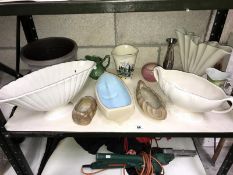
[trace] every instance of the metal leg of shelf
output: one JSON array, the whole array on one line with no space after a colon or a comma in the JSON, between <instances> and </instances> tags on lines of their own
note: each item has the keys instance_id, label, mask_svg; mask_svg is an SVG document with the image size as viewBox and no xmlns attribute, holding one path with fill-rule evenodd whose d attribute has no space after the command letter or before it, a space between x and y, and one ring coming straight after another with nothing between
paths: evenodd
<instances>
[{"instance_id":1,"label":"metal leg of shelf","mask_svg":"<svg viewBox=\"0 0 233 175\"><path fill-rule=\"evenodd\" d=\"M0 70L1 70L16 78L22 77L22 76L19 71L20 71L20 17L17 16L16 25L16 69L14 70L11 68L1 63L0 64Z\"/></svg>"},{"instance_id":2,"label":"metal leg of shelf","mask_svg":"<svg viewBox=\"0 0 233 175\"><path fill-rule=\"evenodd\" d=\"M7 132L4 126L6 122L6 120L0 109L0 129L1 127L0 134L0 145L2 149L3 150L12 166L18 175L33 175L32 171L18 143L15 142L6 134L4 136L3 131L4 133L8 133Z\"/></svg>"},{"instance_id":3,"label":"metal leg of shelf","mask_svg":"<svg viewBox=\"0 0 233 175\"><path fill-rule=\"evenodd\" d=\"M8 160L14 169L17 174L19 175L23 175L23 173L14 154L10 149L3 134L2 135L2 130L5 130L4 125L6 122L6 120L3 115L1 111L0 112L0 123L1 127L0 128L1 128L0 135L0 145L6 156L7 156Z\"/></svg>"},{"instance_id":4,"label":"metal leg of shelf","mask_svg":"<svg viewBox=\"0 0 233 175\"><path fill-rule=\"evenodd\" d=\"M6 143L5 143L12 152L15 155L13 156L17 159L14 161L17 161L19 165L19 168L22 170L23 174L24 175L33 175L33 173L23 153L19 145L12 141L12 139L8 136L10 135L5 135L5 137Z\"/></svg>"},{"instance_id":5,"label":"metal leg of shelf","mask_svg":"<svg viewBox=\"0 0 233 175\"><path fill-rule=\"evenodd\" d=\"M209 41L220 41L221 36L225 23L228 13L229 10L217 10L215 18L211 32L210 36ZM233 160L233 146L232 144L231 148L228 153L224 161L217 174L218 175L226 175L232 164ZM215 162L221 150L220 148L224 143L225 139L221 138L221 144L219 144L216 150L217 150L212 159L213 162ZM221 69L221 63L215 65L216 68Z\"/></svg>"},{"instance_id":6,"label":"metal leg of shelf","mask_svg":"<svg viewBox=\"0 0 233 175\"><path fill-rule=\"evenodd\" d=\"M227 175L227 174L233 163L233 143L225 158L223 163L220 168L217 174L218 175Z\"/></svg>"},{"instance_id":7,"label":"metal leg of shelf","mask_svg":"<svg viewBox=\"0 0 233 175\"><path fill-rule=\"evenodd\" d=\"M221 36L225 23L228 13L228 10L217 10L213 25L210 36L209 41L219 41L221 37Z\"/></svg>"},{"instance_id":8,"label":"metal leg of shelf","mask_svg":"<svg viewBox=\"0 0 233 175\"><path fill-rule=\"evenodd\" d=\"M0 125L1 131L5 129L4 126L6 123L7 122L1 110L0 111Z\"/></svg>"},{"instance_id":9,"label":"metal leg of shelf","mask_svg":"<svg viewBox=\"0 0 233 175\"><path fill-rule=\"evenodd\" d=\"M20 22L21 22L24 32L27 42L29 43L38 39L38 38L35 26L33 20L32 16L17 16L16 27L16 68L15 70L1 63L0 64L0 70L9 74L10 75L15 77L16 78L22 77L22 75L20 73Z\"/></svg>"},{"instance_id":10,"label":"metal leg of shelf","mask_svg":"<svg viewBox=\"0 0 233 175\"><path fill-rule=\"evenodd\" d=\"M225 142L225 138L221 138L217 146L218 147L214 147L214 153L211 159L212 163L212 165L215 165L215 163L217 159L218 158L221 151L223 147Z\"/></svg>"},{"instance_id":11,"label":"metal leg of shelf","mask_svg":"<svg viewBox=\"0 0 233 175\"><path fill-rule=\"evenodd\" d=\"M28 16L20 16L20 20L23 28L26 39L28 43L32 42L38 39L38 38L35 26L33 19L33 18L34 17L30 16L26 15Z\"/></svg>"},{"instance_id":12,"label":"metal leg of shelf","mask_svg":"<svg viewBox=\"0 0 233 175\"><path fill-rule=\"evenodd\" d=\"M63 138L48 138L45 152L44 156L42 160L39 168L38 173L37 175L41 175L42 172L49 158L52 154L56 148L58 144Z\"/></svg>"},{"instance_id":13,"label":"metal leg of shelf","mask_svg":"<svg viewBox=\"0 0 233 175\"><path fill-rule=\"evenodd\" d=\"M18 77L18 76L17 72L13 69L1 63L0 64L0 70L16 78Z\"/></svg>"},{"instance_id":14,"label":"metal leg of shelf","mask_svg":"<svg viewBox=\"0 0 233 175\"><path fill-rule=\"evenodd\" d=\"M228 13L229 10L217 10L213 25L210 36L209 41L215 41L219 42L221 37L222 33L225 23ZM214 67L220 70L221 70L222 66L222 65L221 61L217 63Z\"/></svg>"},{"instance_id":15,"label":"metal leg of shelf","mask_svg":"<svg viewBox=\"0 0 233 175\"><path fill-rule=\"evenodd\" d=\"M17 16L16 27L16 71L17 75L21 75L20 74L20 18L21 17ZM19 77L21 76L17 76Z\"/></svg>"},{"instance_id":16,"label":"metal leg of shelf","mask_svg":"<svg viewBox=\"0 0 233 175\"><path fill-rule=\"evenodd\" d=\"M13 140L15 139L10 138L8 134L2 134L7 132L4 126L6 122L5 118L0 110L0 129L1 127L0 136L0 145L8 158L8 159L12 166L15 170L18 175L33 175L32 171L19 145L18 141ZM20 23L21 21L23 27L26 38L28 42L31 42L38 39L35 27L32 16L17 16L16 27L16 70L14 70L7 66L1 63L0 64L0 70L1 70L17 78L21 77L20 70ZM16 108L12 109L15 110Z\"/></svg>"},{"instance_id":17,"label":"metal leg of shelf","mask_svg":"<svg viewBox=\"0 0 233 175\"><path fill-rule=\"evenodd\" d=\"M2 149L6 156L7 156L8 160L14 169L17 175L24 175L22 170L21 169L15 156L10 149L5 139L5 138L1 132L0 134L0 145Z\"/></svg>"}]
</instances>

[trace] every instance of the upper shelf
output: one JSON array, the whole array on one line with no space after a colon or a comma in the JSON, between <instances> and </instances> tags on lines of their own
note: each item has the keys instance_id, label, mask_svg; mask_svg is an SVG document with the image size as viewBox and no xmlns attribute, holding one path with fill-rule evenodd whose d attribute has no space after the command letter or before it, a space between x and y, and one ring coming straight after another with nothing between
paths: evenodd
<instances>
[{"instance_id":1,"label":"upper shelf","mask_svg":"<svg viewBox=\"0 0 233 175\"><path fill-rule=\"evenodd\" d=\"M83 126L75 124L72 119L72 111L75 103L82 97L87 96L91 96L95 97L95 93L94 88L97 81L89 79L82 90L79 94L76 99L73 100L73 104L68 104L68 105L49 112L42 112L30 111L18 108L17 109L12 117L10 118L5 126L8 132L14 135L14 134L28 136L34 136L39 134L41 136L59 135L59 133L65 133L70 137L73 133L81 135L89 135L91 134L103 136L123 135L132 136L188 136L206 136L211 137L215 136L228 137L233 137L233 111L223 114L209 112L205 113L194 113L190 112L171 104L157 83L152 83L146 82L146 84L156 91L163 99L166 104L167 114L167 118L164 120L156 120L149 117L141 111L135 99L136 86L139 79L143 80L140 70L135 70L133 78L131 79L124 80L129 89L134 96L135 109L133 114L125 121L121 123L117 123L107 119L98 108L97 111L91 123L87 126Z\"/></svg>"},{"instance_id":2,"label":"upper shelf","mask_svg":"<svg viewBox=\"0 0 233 175\"><path fill-rule=\"evenodd\" d=\"M28 0L28 2L23 2L14 2L6 3L0 2L0 15L4 16L11 15L30 15L53 14L71 14L94 13L110 13L119 12L117 13L126 12L138 12L161 11L170 11L185 10L189 9L190 10L201 10L224 9L233 9L233 0L80 0L54 1L48 0L48 2L42 1L44 2L33 2L32 0Z\"/></svg>"}]
</instances>

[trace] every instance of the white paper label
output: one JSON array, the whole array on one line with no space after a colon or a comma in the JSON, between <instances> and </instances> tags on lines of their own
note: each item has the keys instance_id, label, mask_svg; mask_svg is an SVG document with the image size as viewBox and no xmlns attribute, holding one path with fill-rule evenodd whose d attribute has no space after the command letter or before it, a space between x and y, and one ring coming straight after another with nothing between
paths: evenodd
<instances>
[{"instance_id":1,"label":"white paper label","mask_svg":"<svg viewBox=\"0 0 233 175\"><path fill-rule=\"evenodd\" d=\"M106 158L109 158L107 159L111 158L111 155L106 155Z\"/></svg>"}]
</instances>

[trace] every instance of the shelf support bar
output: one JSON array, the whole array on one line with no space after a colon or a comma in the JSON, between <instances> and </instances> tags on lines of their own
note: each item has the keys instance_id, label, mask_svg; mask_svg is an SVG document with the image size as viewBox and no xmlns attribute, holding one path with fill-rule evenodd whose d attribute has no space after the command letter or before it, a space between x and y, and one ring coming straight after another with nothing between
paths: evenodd
<instances>
[{"instance_id":1,"label":"shelf support bar","mask_svg":"<svg viewBox=\"0 0 233 175\"><path fill-rule=\"evenodd\" d=\"M225 23L228 13L229 10L217 10L216 14L212 28L210 36L209 41L215 41L219 42L221 37L222 33Z\"/></svg>"},{"instance_id":2,"label":"shelf support bar","mask_svg":"<svg viewBox=\"0 0 233 175\"><path fill-rule=\"evenodd\" d=\"M215 41L219 42L221 37L222 33L226 20L228 13L229 10L217 10L215 18L211 32L210 36L209 41ZM233 163L233 143L231 147L231 148L228 153L226 157L217 174L218 175L226 175L229 170L231 167ZM220 152L222 147L225 140L224 138L221 138L221 142L217 145L217 149L218 148L213 157L212 159L214 163L215 162ZM221 68L221 64L218 64L214 66L219 69Z\"/></svg>"},{"instance_id":3,"label":"shelf support bar","mask_svg":"<svg viewBox=\"0 0 233 175\"><path fill-rule=\"evenodd\" d=\"M8 160L14 169L17 174L18 175L33 175L32 171L18 143L16 143L10 138L8 134L4 134L2 133L7 133L5 128L4 125L6 124L6 120L1 110L0 111L0 129L1 127L0 134L0 145L6 156L7 156Z\"/></svg>"},{"instance_id":4,"label":"shelf support bar","mask_svg":"<svg viewBox=\"0 0 233 175\"><path fill-rule=\"evenodd\" d=\"M16 74L17 78L20 77L20 18L21 17L17 16L16 25Z\"/></svg>"},{"instance_id":5,"label":"shelf support bar","mask_svg":"<svg viewBox=\"0 0 233 175\"><path fill-rule=\"evenodd\" d=\"M233 163L233 145L232 143L231 147L226 156L223 163L220 168L217 174L218 175L227 175L227 174Z\"/></svg>"},{"instance_id":6,"label":"shelf support bar","mask_svg":"<svg viewBox=\"0 0 233 175\"><path fill-rule=\"evenodd\" d=\"M38 40L38 38L36 29L33 19L33 17L31 16L26 15L28 16L19 16L20 21L22 25L22 27L24 31L25 36L28 43L30 43L36 40Z\"/></svg>"},{"instance_id":7,"label":"shelf support bar","mask_svg":"<svg viewBox=\"0 0 233 175\"><path fill-rule=\"evenodd\" d=\"M8 160L15 171L17 175L23 175L23 174L22 170L21 170L17 160L15 156L10 149L7 143L3 134L2 133L1 131L0 133L0 144L1 148L7 157Z\"/></svg>"},{"instance_id":8,"label":"shelf support bar","mask_svg":"<svg viewBox=\"0 0 233 175\"><path fill-rule=\"evenodd\" d=\"M15 77L16 78L22 77L22 75L20 73L20 48L21 50L20 43L20 23L21 23L23 28L26 39L28 43L29 43L38 39L38 38L35 26L33 20L32 16L17 16L16 25L16 68L15 70L1 63L0 64L0 70L9 74L10 75Z\"/></svg>"}]
</instances>

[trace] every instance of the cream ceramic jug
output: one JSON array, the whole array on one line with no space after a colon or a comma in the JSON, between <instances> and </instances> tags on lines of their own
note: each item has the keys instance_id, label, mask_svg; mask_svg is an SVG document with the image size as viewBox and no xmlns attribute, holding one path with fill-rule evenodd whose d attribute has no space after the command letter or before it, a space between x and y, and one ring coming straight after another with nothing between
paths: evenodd
<instances>
[{"instance_id":1,"label":"cream ceramic jug","mask_svg":"<svg viewBox=\"0 0 233 175\"><path fill-rule=\"evenodd\" d=\"M193 112L204 112L213 111L211 112L225 113L231 111L233 108L232 104L228 109L224 110L215 110L221 106L229 100L233 105L233 97L227 97L223 90L217 86L213 84L207 80L194 74L179 71L175 70L166 70L160 67L154 67L154 75L159 84L161 88L168 97L174 104Z\"/></svg>"}]
</instances>

